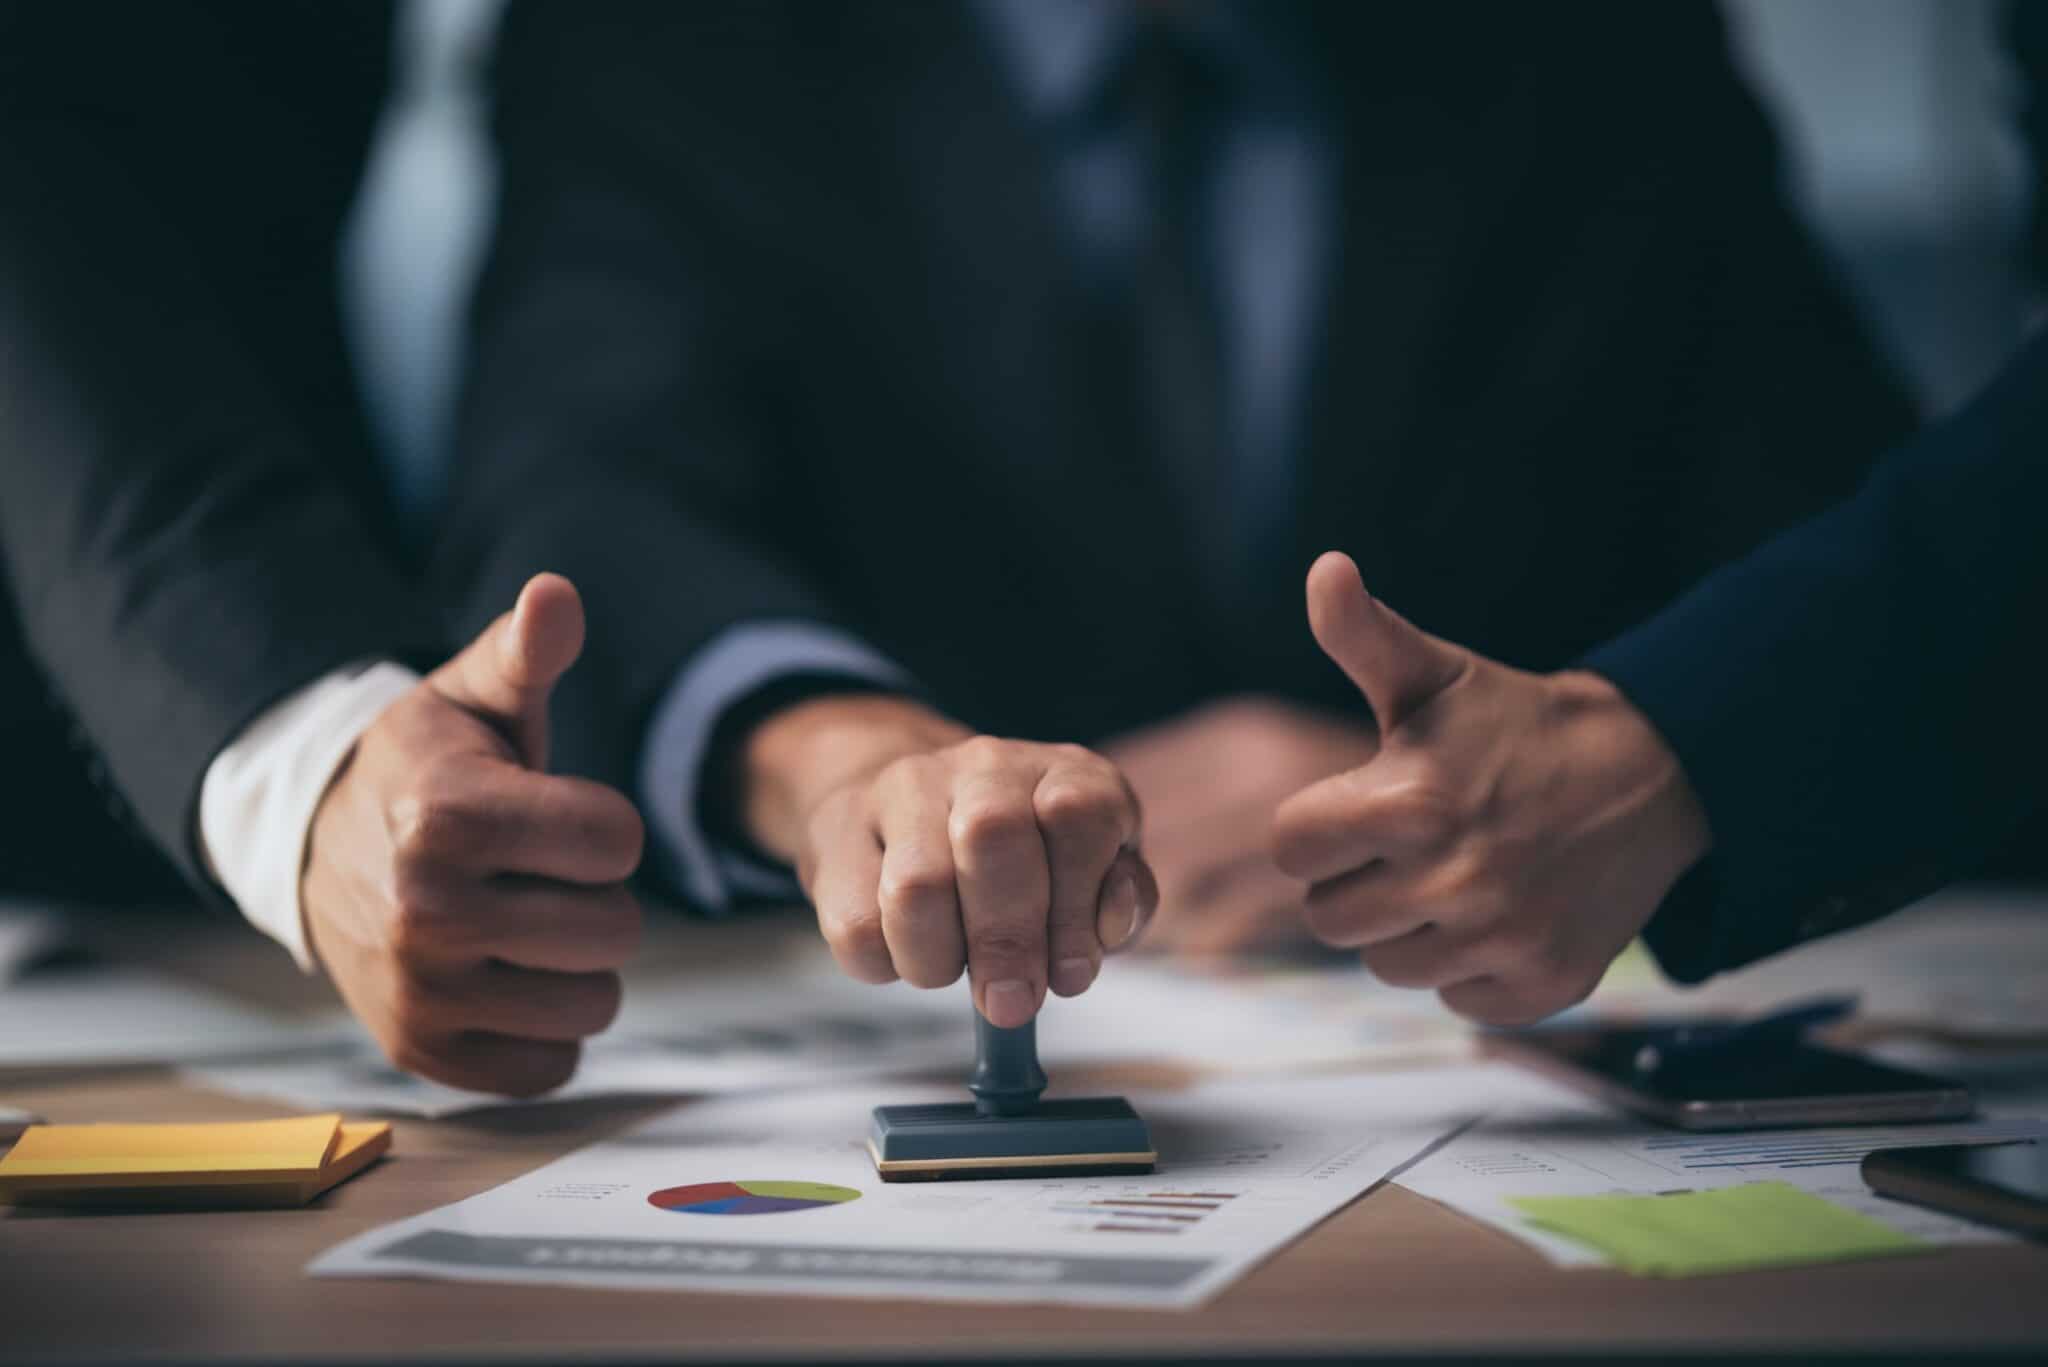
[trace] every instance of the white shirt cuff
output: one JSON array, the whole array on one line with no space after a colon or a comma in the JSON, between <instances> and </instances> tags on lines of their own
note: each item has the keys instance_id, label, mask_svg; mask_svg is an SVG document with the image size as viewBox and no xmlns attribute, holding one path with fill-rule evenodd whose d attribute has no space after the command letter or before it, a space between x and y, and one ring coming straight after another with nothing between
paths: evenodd
<instances>
[{"instance_id":1,"label":"white shirt cuff","mask_svg":"<svg viewBox=\"0 0 2048 1367\"><path fill-rule=\"evenodd\" d=\"M731 707L770 682L800 674L836 674L889 688L909 687L908 673L860 641L836 629L806 622L755 622L730 627L688 660L653 714L642 753L639 782L642 805L654 835L651 854L664 874L704 909L718 913L728 908L736 895L795 897L799 889L788 873L715 844L698 822L698 807L711 740L720 720Z\"/></svg>"},{"instance_id":2,"label":"white shirt cuff","mask_svg":"<svg viewBox=\"0 0 2048 1367\"><path fill-rule=\"evenodd\" d=\"M300 881L312 820L331 780L364 731L388 705L420 682L415 672L387 661L336 671L292 693L263 712L211 761L203 777L199 807L200 854L207 868L250 922L284 946L305 972L316 970L304 927L300 899Z\"/></svg>"}]
</instances>

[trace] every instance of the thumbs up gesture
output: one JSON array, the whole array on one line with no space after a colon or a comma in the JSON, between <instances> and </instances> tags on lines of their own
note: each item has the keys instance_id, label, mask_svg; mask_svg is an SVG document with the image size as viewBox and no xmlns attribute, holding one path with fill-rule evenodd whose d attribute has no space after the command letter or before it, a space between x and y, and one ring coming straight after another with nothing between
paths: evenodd
<instances>
[{"instance_id":1,"label":"thumbs up gesture","mask_svg":"<svg viewBox=\"0 0 2048 1367\"><path fill-rule=\"evenodd\" d=\"M1330 552L1312 566L1307 585L1309 620L1319 645L1361 691L1379 726L1381 745L1370 762L1304 789L1281 805L1274 820L1274 856L1283 870L1310 883L1306 912L1312 932L1330 945L1359 948L1368 967L1390 985L1436 990L1452 1010L1490 1025L1530 1023L1583 999L1680 877L1709 847L1706 818L1674 755L1644 717L1607 681L1586 671L1539 675L1509 668L1416 629L1367 593L1350 558Z\"/></svg>"},{"instance_id":2,"label":"thumbs up gesture","mask_svg":"<svg viewBox=\"0 0 2048 1367\"><path fill-rule=\"evenodd\" d=\"M637 946L641 914L624 881L638 864L644 832L632 803L608 786L545 773L548 693L581 651L584 629L581 601L567 579L539 574L526 585L513 609L377 717L321 800L310 831L300 889L310 940L344 999L397 1065L450 1085L523 1097L551 1089L573 1073L582 1039L608 1026L621 1002L618 969Z\"/></svg>"}]
</instances>

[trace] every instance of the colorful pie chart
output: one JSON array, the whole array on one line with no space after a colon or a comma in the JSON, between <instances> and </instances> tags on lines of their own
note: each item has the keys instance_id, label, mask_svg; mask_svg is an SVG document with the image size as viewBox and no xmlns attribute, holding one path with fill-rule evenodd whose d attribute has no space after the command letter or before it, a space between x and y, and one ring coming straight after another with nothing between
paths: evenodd
<instances>
[{"instance_id":1,"label":"colorful pie chart","mask_svg":"<svg viewBox=\"0 0 2048 1367\"><path fill-rule=\"evenodd\" d=\"M757 1215L783 1213L841 1204L858 1199L861 1193L853 1188L813 1182L747 1180L703 1183L667 1188L648 1195L649 1203L662 1210L701 1215Z\"/></svg>"}]
</instances>

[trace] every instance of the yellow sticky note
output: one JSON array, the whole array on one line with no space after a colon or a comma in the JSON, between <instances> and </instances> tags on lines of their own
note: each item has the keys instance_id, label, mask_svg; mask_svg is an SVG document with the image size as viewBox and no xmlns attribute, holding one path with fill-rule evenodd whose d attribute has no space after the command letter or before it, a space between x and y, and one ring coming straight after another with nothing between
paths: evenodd
<instances>
[{"instance_id":1,"label":"yellow sticky note","mask_svg":"<svg viewBox=\"0 0 2048 1367\"><path fill-rule=\"evenodd\" d=\"M365 1123L343 1122L333 1152L323 1166L312 1175L280 1180L254 1179L229 1186L213 1185L180 1189L156 1188L146 1192L125 1192L108 1202L80 1199L97 1193L69 1194L64 1204L157 1205L214 1208L228 1207L288 1207L304 1205L368 1167L390 1149L392 1130L389 1122Z\"/></svg>"},{"instance_id":2,"label":"yellow sticky note","mask_svg":"<svg viewBox=\"0 0 2048 1367\"><path fill-rule=\"evenodd\" d=\"M315 1179L334 1153L341 1133L341 1116L333 1113L282 1120L212 1124L131 1124L34 1126L0 1160L0 1201L43 1189L185 1187Z\"/></svg>"},{"instance_id":3,"label":"yellow sticky note","mask_svg":"<svg viewBox=\"0 0 2048 1367\"><path fill-rule=\"evenodd\" d=\"M1648 1196L1529 1197L1510 1200L1536 1226L1582 1242L1602 1252L1617 1266L1638 1275L1681 1276L1913 1252L1927 1245L1867 1216L1783 1182L1760 1182L1726 1188Z\"/></svg>"},{"instance_id":4,"label":"yellow sticky note","mask_svg":"<svg viewBox=\"0 0 2048 1367\"><path fill-rule=\"evenodd\" d=\"M310 1189L303 1190L301 1202L312 1199L360 1172L388 1151L391 1145L392 1127L389 1122L343 1122L335 1149Z\"/></svg>"}]
</instances>

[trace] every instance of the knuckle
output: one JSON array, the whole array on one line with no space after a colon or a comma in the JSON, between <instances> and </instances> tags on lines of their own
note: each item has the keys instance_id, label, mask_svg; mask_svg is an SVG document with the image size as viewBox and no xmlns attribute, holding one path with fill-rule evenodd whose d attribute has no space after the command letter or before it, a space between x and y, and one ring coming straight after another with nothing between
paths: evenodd
<instances>
[{"instance_id":1,"label":"knuckle","mask_svg":"<svg viewBox=\"0 0 2048 1367\"><path fill-rule=\"evenodd\" d=\"M955 745L953 752L962 765L970 769L992 769L1000 767L1010 760L1013 748L1010 743L994 736L977 735Z\"/></svg>"},{"instance_id":2,"label":"knuckle","mask_svg":"<svg viewBox=\"0 0 2048 1367\"><path fill-rule=\"evenodd\" d=\"M1064 835L1094 835L1113 836L1121 825L1121 793L1096 776L1069 776L1047 781L1035 791L1033 801L1034 814L1041 828Z\"/></svg>"},{"instance_id":3,"label":"knuckle","mask_svg":"<svg viewBox=\"0 0 2048 1367\"><path fill-rule=\"evenodd\" d=\"M879 889L879 899L885 912L911 915L934 914L949 908L954 896L954 877L951 869L934 861L912 864L893 865L885 868Z\"/></svg>"},{"instance_id":4,"label":"knuckle","mask_svg":"<svg viewBox=\"0 0 2048 1367\"><path fill-rule=\"evenodd\" d=\"M844 962L861 966L870 970L889 963L889 955L880 915L871 909L836 917L826 928L825 933L829 944Z\"/></svg>"},{"instance_id":5,"label":"knuckle","mask_svg":"<svg viewBox=\"0 0 2048 1367\"><path fill-rule=\"evenodd\" d=\"M978 851L990 850L1018 840L1035 828L1035 818L1029 809L1014 802L998 799L977 799L956 805L951 816L949 833L956 846Z\"/></svg>"},{"instance_id":6,"label":"knuckle","mask_svg":"<svg viewBox=\"0 0 2048 1367\"><path fill-rule=\"evenodd\" d=\"M1086 770L1098 772L1108 767L1106 762L1093 751L1082 745L1070 742L1058 742L1046 746L1047 757L1053 766Z\"/></svg>"},{"instance_id":7,"label":"knuckle","mask_svg":"<svg viewBox=\"0 0 2048 1367\"><path fill-rule=\"evenodd\" d=\"M471 837L471 822L459 801L445 786L426 779L409 787L392 799L387 818L393 847L401 864L435 862L461 854Z\"/></svg>"}]
</instances>

